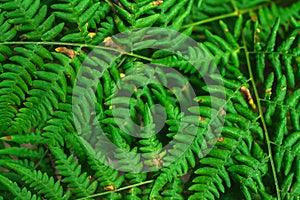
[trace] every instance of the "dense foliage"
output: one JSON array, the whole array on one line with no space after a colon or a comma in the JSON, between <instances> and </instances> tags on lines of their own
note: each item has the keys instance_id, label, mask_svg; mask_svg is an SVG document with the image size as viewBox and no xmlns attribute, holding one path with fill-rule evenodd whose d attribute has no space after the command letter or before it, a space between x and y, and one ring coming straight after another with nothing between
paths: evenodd
<instances>
[{"instance_id":1,"label":"dense foliage","mask_svg":"<svg viewBox=\"0 0 300 200\"><path fill-rule=\"evenodd\" d=\"M149 199L300 199L300 81L300 1L240 0L89 0L0 0L0 199L126 199L130 200ZM149 44L164 45L165 39L146 38L147 33L137 31L134 36L139 42L133 51L124 52L124 45L128 44L127 38L118 41L112 35L142 27L159 27L181 32L197 41L199 45L189 48L186 56L162 50L142 49ZM147 84L133 89L129 83L124 90L132 91L130 98L115 95L119 80L127 80L140 85L152 72L144 65L167 66L174 69L190 83L197 97L193 99L196 106L188 107L186 112L182 112L178 95L189 96L189 89L176 86L170 89L158 84ZM105 152L97 150L104 145L96 134L99 124L109 140L122 150L112 155L119 160L114 169ZM156 103L165 108L165 122L161 130L155 135L156 121L153 115L161 109L151 109ZM163 73L157 70L155 74L159 80L177 79L177 73ZM141 127L142 137L126 134L135 131L134 124L126 123L129 114L135 124ZM213 62L207 66L198 60L203 59L204 49ZM204 139L206 134L222 132L214 141ZM88 92L77 93L73 90L76 84ZM175 39L175 50L183 43L182 38ZM172 149L163 149L171 140L174 144ZM85 71L81 71L84 62L88 63ZM91 80L98 80L98 84L90 85ZM206 86L205 78L210 80L210 87ZM210 150L207 156L203 144ZM225 103L221 99L222 94L226 96ZM86 96L78 102L73 99ZM93 59L87 56L93 51ZM89 144L81 138L88 138ZM97 73L101 69L101 79ZM216 120L225 117L223 122ZM81 80L75 79L80 74ZM219 71L221 78L215 74Z\"/></svg>"}]
</instances>

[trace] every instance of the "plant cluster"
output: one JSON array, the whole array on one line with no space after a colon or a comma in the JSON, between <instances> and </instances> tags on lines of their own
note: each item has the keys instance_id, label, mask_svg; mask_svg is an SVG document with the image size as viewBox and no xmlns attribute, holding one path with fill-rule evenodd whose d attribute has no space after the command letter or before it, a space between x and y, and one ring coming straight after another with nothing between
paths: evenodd
<instances>
[{"instance_id":1,"label":"plant cluster","mask_svg":"<svg viewBox=\"0 0 300 200\"><path fill-rule=\"evenodd\" d=\"M295 200L300 199L300 81L300 1L263 0L34 0L0 0L0 199L34 200L39 199L124 199L128 200L151 199L199 199L278 199ZM185 41L182 35L172 39L173 52L162 49L148 49L149 44L162 48L168 41L169 34L160 33L162 38L148 37L147 27L159 27L179 32L197 41L197 45L188 48L182 56L178 50ZM177 83L171 89L156 83L142 84L149 76L167 84L171 80ZM109 158L110 146L105 144L104 137L118 148L111 156L117 159L115 164ZM118 38L113 35L135 30L131 38ZM157 132L158 121L154 116L161 116L164 121L163 127ZM159 66L165 66L179 73L162 71ZM118 92L118 88L129 92L131 97ZM141 132L138 138L128 133L138 132L137 126ZM218 137L210 139L206 136L221 133ZM191 100L193 106L183 108ZM171 142L173 149L164 149ZM191 87L196 96L191 99ZM99 126L103 132L99 136ZM179 76L185 77L185 83ZM129 47L134 41L134 48ZM127 84L119 85L124 80Z\"/></svg>"}]
</instances>

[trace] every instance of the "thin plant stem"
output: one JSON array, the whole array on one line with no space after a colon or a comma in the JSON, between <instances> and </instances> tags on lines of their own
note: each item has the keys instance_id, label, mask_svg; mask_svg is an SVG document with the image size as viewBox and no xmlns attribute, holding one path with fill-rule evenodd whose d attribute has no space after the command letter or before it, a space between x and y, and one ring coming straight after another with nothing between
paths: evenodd
<instances>
[{"instance_id":1,"label":"thin plant stem","mask_svg":"<svg viewBox=\"0 0 300 200\"><path fill-rule=\"evenodd\" d=\"M265 136L267 145L268 152L274 180L277 194L277 199L280 200L281 200L280 193L280 187L279 187L277 175L274 161L272 153L271 141L270 140L268 131L264 117L264 114L262 108L258 91L253 74L251 65L249 53L247 49L246 42L246 41L243 35L244 50L246 58L246 61L248 69L249 74L253 88L255 97L256 97L257 102L257 106L261 120Z\"/></svg>"},{"instance_id":2,"label":"thin plant stem","mask_svg":"<svg viewBox=\"0 0 300 200\"><path fill-rule=\"evenodd\" d=\"M109 191L96 194L92 195L82 198L76 199L77 200L82 200L94 197L102 196L108 194L124 190L129 189L143 185L149 184L155 181L153 180L149 180L147 181L146 181L139 183L127 186L117 189L113 191Z\"/></svg>"},{"instance_id":3,"label":"thin plant stem","mask_svg":"<svg viewBox=\"0 0 300 200\"><path fill-rule=\"evenodd\" d=\"M152 59L147 57L136 54L132 52L128 52L115 48L107 47L100 45L85 44L77 43L59 42L53 42L35 41L11 41L7 42L4 42L0 43L0 45L24 45L28 44L41 45L47 45L66 46L70 46L87 47L89 48L104 49L119 52L122 54L137 58L139 58L143 60L152 61Z\"/></svg>"},{"instance_id":4,"label":"thin plant stem","mask_svg":"<svg viewBox=\"0 0 300 200\"><path fill-rule=\"evenodd\" d=\"M265 6L269 4L263 4L252 8L237 10L239 9L235 8L233 9L238 9L233 12L225 14L218 16L212 17L208 19L201 20L193 23L182 26L182 29L203 24L211 22L216 21L227 18L232 17L236 17L240 15L241 14L250 13L248 12L253 11Z\"/></svg>"}]
</instances>

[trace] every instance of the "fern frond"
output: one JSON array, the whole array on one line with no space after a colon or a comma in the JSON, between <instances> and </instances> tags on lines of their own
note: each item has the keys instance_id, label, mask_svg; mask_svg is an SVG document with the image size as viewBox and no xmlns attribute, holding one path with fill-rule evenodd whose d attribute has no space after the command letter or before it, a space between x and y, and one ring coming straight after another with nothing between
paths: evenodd
<instances>
[{"instance_id":1,"label":"fern frond","mask_svg":"<svg viewBox=\"0 0 300 200\"><path fill-rule=\"evenodd\" d=\"M30 75L26 69L21 66L17 65L10 64L6 64L2 67L6 72L0 74L0 80L4 80L0 84L1 88L0 89L1 98L0 96L1 107L0 114L0 120L2 125L0 131L1 135L8 130L9 126L13 123L13 119L19 111L18 107L25 98L25 94L27 93L29 89L27 85L32 85L32 79Z\"/></svg>"},{"instance_id":2,"label":"fern frond","mask_svg":"<svg viewBox=\"0 0 300 200\"><path fill-rule=\"evenodd\" d=\"M284 174L285 175L289 174L293 164L294 162L295 167L298 168L300 156L299 153L299 136L300 138L299 132L295 132L290 134L284 139L284 140L283 144L276 149L277 151L275 155L276 166L278 172L282 170L283 170ZM283 168L284 165L284 170Z\"/></svg>"},{"instance_id":3,"label":"fern frond","mask_svg":"<svg viewBox=\"0 0 300 200\"><path fill-rule=\"evenodd\" d=\"M56 117L53 119L48 120L43 132L42 135L47 138L51 139L52 144L53 143L59 143L60 145L64 145L65 141L65 137L67 133L71 133L70 134L74 133L74 129L72 121L72 116L70 113L72 109L71 108L69 104L64 104L62 103L58 105L58 110L53 112L52 116Z\"/></svg>"},{"instance_id":4,"label":"fern frond","mask_svg":"<svg viewBox=\"0 0 300 200\"><path fill-rule=\"evenodd\" d=\"M299 1L265 0L181 0L60 0L56 1L24 0L0 0L0 167L0 199L134 199L138 200L171 199L279 199L287 200L299 199L300 193L300 92L298 80L300 76Z\"/></svg>"},{"instance_id":5,"label":"fern frond","mask_svg":"<svg viewBox=\"0 0 300 200\"><path fill-rule=\"evenodd\" d=\"M81 172L81 165L78 164L78 161L73 161L74 157L73 155L67 157L65 153L60 148L56 147L50 147L50 149L55 158L56 167L59 171L59 175L63 176L62 182L64 183L68 183L68 187L73 189L71 193L72 196L77 197L86 197L93 193L96 189L98 185L98 181L91 181L86 172L82 173Z\"/></svg>"},{"instance_id":6,"label":"fern frond","mask_svg":"<svg viewBox=\"0 0 300 200\"><path fill-rule=\"evenodd\" d=\"M31 185L29 186L35 189L38 193L43 195L45 198L50 199L68 199L70 195L68 191L64 196L62 186L61 186L59 181L58 180L55 184L53 177L49 178L47 174L44 174L40 171L31 170L24 167L23 166L11 163L7 163L5 166L15 171L22 176L22 180L26 182L25 183Z\"/></svg>"},{"instance_id":7,"label":"fern frond","mask_svg":"<svg viewBox=\"0 0 300 200\"><path fill-rule=\"evenodd\" d=\"M31 124L28 120L36 121L33 116L29 116L21 126L15 125L21 122L18 120L22 120L23 112L26 112L26 108L19 109L20 105L25 105L31 108L33 98L27 98L28 100L30 99L31 101L23 103L27 95L30 91L33 93L37 90L30 90L33 85L33 81L36 76L37 71L39 67L42 68L44 67L43 59L52 59L52 57L48 50L43 47L36 45L27 45L23 48L19 47L14 48L14 52L21 54L19 55L14 55L10 57L10 61L14 63L8 63L3 65L3 69L4 71L1 75L5 81L1 82L1 90L6 91L5 95L2 95L1 99L2 105L4 109L9 109L10 116L3 116L5 121L14 118L20 118L11 124L16 124L7 128L7 134L11 134L15 132L27 131L31 128ZM43 117L46 118L45 114ZM36 118L40 117L35 116ZM12 91L8 93L8 91ZM13 115L11 114L16 113Z\"/></svg>"},{"instance_id":8,"label":"fern frond","mask_svg":"<svg viewBox=\"0 0 300 200\"><path fill-rule=\"evenodd\" d=\"M84 146L89 154L88 155L87 161L89 164L92 170L93 170L97 173L94 174L95 179L100 182L99 183L99 191L101 191L108 190L108 188L112 188L110 190L114 190L120 187L124 181L124 175L119 176L118 170L114 169L112 165L110 168L108 161L109 162L105 156L102 152L96 153L95 149L91 147L91 145L84 140L82 140ZM116 199L120 198L120 194L113 193L108 195L109 197L107 198L116 198Z\"/></svg>"},{"instance_id":9,"label":"fern frond","mask_svg":"<svg viewBox=\"0 0 300 200\"><path fill-rule=\"evenodd\" d=\"M97 33L93 32L89 32L89 22L93 23L92 24L93 28L95 28L95 20L98 21L103 18L109 11L109 7L106 2L100 2L94 3L90 0L77 1L61 1L50 6L54 11L54 13L57 17L69 22L67 26L69 30L67 31L61 39L61 41L77 42L81 42L90 43Z\"/></svg>"},{"instance_id":10,"label":"fern frond","mask_svg":"<svg viewBox=\"0 0 300 200\"><path fill-rule=\"evenodd\" d=\"M181 178L175 177L172 183L168 183L165 188L165 189L162 193L163 198L167 200L174 200L174 199L178 200L182 200L184 199L181 193L183 191L180 185L184 182L180 179Z\"/></svg>"},{"instance_id":11,"label":"fern frond","mask_svg":"<svg viewBox=\"0 0 300 200\"><path fill-rule=\"evenodd\" d=\"M36 127L38 123L44 123L48 117L48 113L52 113L52 108L58 108L58 99L64 102L66 97L66 78L64 74L65 68L57 64L51 64L49 63L44 65L45 71L36 71L35 75L41 79L39 80L33 80L32 85L33 89L28 92L31 96L24 104L27 108L20 109L20 113L18 113L15 126L22 127L22 130L26 131L32 126ZM59 96L58 98L55 95Z\"/></svg>"},{"instance_id":12,"label":"fern frond","mask_svg":"<svg viewBox=\"0 0 300 200\"><path fill-rule=\"evenodd\" d=\"M280 36L281 36L285 35L284 31L285 31L289 28L288 24L290 21L292 16L293 17L299 20L300 16L299 14L300 12L300 3L296 1L291 1L292 5L287 7L279 7L277 4L273 3L268 7L261 7L258 12L257 18L259 19L259 23L262 25L262 29L268 33L266 34L269 34L273 24L274 24L277 18L281 18L281 25L285 26L283 30L282 27L279 31Z\"/></svg>"},{"instance_id":13,"label":"fern frond","mask_svg":"<svg viewBox=\"0 0 300 200\"><path fill-rule=\"evenodd\" d=\"M194 172L199 175L192 181L196 183L190 187L189 190L193 190L197 192L189 198L194 199L200 196L204 199L208 199L216 197L220 198L220 192L225 192L224 182L229 188L231 185L231 181L228 177L233 177L233 180L240 184L241 190L247 199L251 199L251 195L249 189L256 194L258 191L262 192L265 190L263 183L262 178L266 173L268 169L266 164L267 160L263 160L265 155L256 152L263 152L256 143L250 145L254 145L253 151L257 151L255 152L250 152L244 140L247 141L244 135L249 134L249 132L233 135L236 131L231 130L225 126L222 134L222 138L217 144L218 148L214 148L207 156L199 161L203 166ZM251 155L259 156L258 159L254 159ZM227 150L220 150L224 148ZM247 137L252 137L248 135ZM213 176L209 175L213 174Z\"/></svg>"},{"instance_id":14,"label":"fern frond","mask_svg":"<svg viewBox=\"0 0 300 200\"><path fill-rule=\"evenodd\" d=\"M191 10L194 1L189 1L185 0L177 3L177 2L173 0L159 1L149 1L132 3L128 1L124 0L125 1L120 1L118 5L114 4L113 6L116 10L117 14L115 17L115 22L119 31L121 32L126 30L139 28L152 26L152 25L156 24L163 27L169 27L174 30L179 30L182 25L185 18ZM161 14L155 14L155 12L161 11Z\"/></svg>"},{"instance_id":15,"label":"fern frond","mask_svg":"<svg viewBox=\"0 0 300 200\"><path fill-rule=\"evenodd\" d=\"M285 176L283 180L282 179L281 189L280 194L281 192L281 198L284 199L295 199L299 198L300 192L300 185L299 178L293 173L291 173L286 176Z\"/></svg>"},{"instance_id":16,"label":"fern frond","mask_svg":"<svg viewBox=\"0 0 300 200\"><path fill-rule=\"evenodd\" d=\"M299 78L298 72L297 68L293 68L293 62L297 63L297 58L299 55L299 51L296 43L300 40L299 35L300 29L296 28L289 34L286 40L285 40L275 47L276 39L277 34L279 30L281 20L277 19L270 34L265 36L261 36L262 31L260 26L259 28L257 23L255 26L255 51L259 51L256 55L257 63L257 74L260 81L264 82L265 70L266 64L266 58L272 63L272 67L275 74L274 74L277 79L281 79L282 75L285 74L288 81L289 87L295 87L295 79ZM267 40L263 38L268 38Z\"/></svg>"},{"instance_id":17,"label":"fern frond","mask_svg":"<svg viewBox=\"0 0 300 200\"><path fill-rule=\"evenodd\" d=\"M41 6L40 0L16 0L1 4L0 8L7 11L5 15L8 19L7 21L11 24L18 25L16 29L22 38L31 40L35 40L40 39L45 41L54 39L62 30L64 26L64 23L56 24L58 25L53 26L55 20L55 16L53 14L46 18L47 12L47 6L45 5Z\"/></svg>"},{"instance_id":18,"label":"fern frond","mask_svg":"<svg viewBox=\"0 0 300 200\"><path fill-rule=\"evenodd\" d=\"M15 183L14 183L9 179L1 175L0 176L0 180L1 184L5 186L15 197L14 199L17 200L39 200L41 199L39 196L38 198L36 194L33 194L24 187L21 191L20 187Z\"/></svg>"},{"instance_id":19,"label":"fern frond","mask_svg":"<svg viewBox=\"0 0 300 200\"><path fill-rule=\"evenodd\" d=\"M0 31L1 29L0 36L0 41L8 41L12 39L16 36L17 32L15 28L13 28L11 24L7 21L5 20L6 18L5 19L5 14L3 11L0 15Z\"/></svg>"},{"instance_id":20,"label":"fern frond","mask_svg":"<svg viewBox=\"0 0 300 200\"><path fill-rule=\"evenodd\" d=\"M230 4L230 0L220 1L222 0L217 0L211 1L207 0L203 0L200 7L195 6L190 17L194 18L193 19L193 21L201 20L209 18L211 16L220 14L229 13L233 11L232 5ZM196 1L195 3L197 3Z\"/></svg>"},{"instance_id":21,"label":"fern frond","mask_svg":"<svg viewBox=\"0 0 300 200\"><path fill-rule=\"evenodd\" d=\"M1 149L0 151L0 155L9 155L16 156L22 158L28 158L33 160L36 159L41 159L44 154L44 152L42 148L35 150L27 148L14 147L10 147L10 148Z\"/></svg>"}]
</instances>

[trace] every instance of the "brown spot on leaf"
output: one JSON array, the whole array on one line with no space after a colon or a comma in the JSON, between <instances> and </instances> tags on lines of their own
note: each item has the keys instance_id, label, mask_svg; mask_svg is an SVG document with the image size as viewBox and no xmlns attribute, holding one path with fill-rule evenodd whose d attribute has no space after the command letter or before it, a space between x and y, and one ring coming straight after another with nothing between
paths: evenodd
<instances>
[{"instance_id":1,"label":"brown spot on leaf","mask_svg":"<svg viewBox=\"0 0 300 200\"><path fill-rule=\"evenodd\" d=\"M76 54L74 50L72 49L71 49L64 47L58 47L54 50L57 52L62 53L66 55L71 58L74 58L75 54Z\"/></svg>"},{"instance_id":2,"label":"brown spot on leaf","mask_svg":"<svg viewBox=\"0 0 300 200\"><path fill-rule=\"evenodd\" d=\"M226 112L223 108L221 111L221 115L223 116L226 115Z\"/></svg>"},{"instance_id":3,"label":"brown spot on leaf","mask_svg":"<svg viewBox=\"0 0 300 200\"><path fill-rule=\"evenodd\" d=\"M158 1L153 1L152 4L154 6L158 6L162 4L164 2L161 0L156 0Z\"/></svg>"},{"instance_id":4,"label":"brown spot on leaf","mask_svg":"<svg viewBox=\"0 0 300 200\"><path fill-rule=\"evenodd\" d=\"M253 99L249 89L247 88L248 87L242 86L240 90L241 90L242 94L248 99L248 103L252 106L253 109L256 109L256 106Z\"/></svg>"},{"instance_id":5,"label":"brown spot on leaf","mask_svg":"<svg viewBox=\"0 0 300 200\"><path fill-rule=\"evenodd\" d=\"M111 37L110 38L109 36L105 38L103 42L107 48L108 47L117 48L119 50L123 50L123 48L119 45L118 45L113 41Z\"/></svg>"},{"instance_id":6,"label":"brown spot on leaf","mask_svg":"<svg viewBox=\"0 0 300 200\"><path fill-rule=\"evenodd\" d=\"M104 190L109 191L114 191L115 189L116 188L112 185L108 185L110 186L106 186L105 185Z\"/></svg>"},{"instance_id":7,"label":"brown spot on leaf","mask_svg":"<svg viewBox=\"0 0 300 200\"><path fill-rule=\"evenodd\" d=\"M257 21L257 16L254 14L253 14L250 16L252 21L254 22Z\"/></svg>"},{"instance_id":8,"label":"brown spot on leaf","mask_svg":"<svg viewBox=\"0 0 300 200\"><path fill-rule=\"evenodd\" d=\"M152 159L152 164L153 162L154 166L159 167L162 165L163 161L160 157L160 155L156 155L155 158Z\"/></svg>"},{"instance_id":9,"label":"brown spot on leaf","mask_svg":"<svg viewBox=\"0 0 300 200\"><path fill-rule=\"evenodd\" d=\"M184 85L181 91L184 92L187 90L187 85Z\"/></svg>"},{"instance_id":10,"label":"brown spot on leaf","mask_svg":"<svg viewBox=\"0 0 300 200\"><path fill-rule=\"evenodd\" d=\"M201 122L206 121L206 118L204 117L200 117L199 120Z\"/></svg>"},{"instance_id":11,"label":"brown spot on leaf","mask_svg":"<svg viewBox=\"0 0 300 200\"><path fill-rule=\"evenodd\" d=\"M88 34L91 39L93 39L96 35L96 33L95 32L91 32Z\"/></svg>"},{"instance_id":12,"label":"brown spot on leaf","mask_svg":"<svg viewBox=\"0 0 300 200\"><path fill-rule=\"evenodd\" d=\"M6 136L4 137L8 140L11 140L13 138L10 136Z\"/></svg>"},{"instance_id":13,"label":"brown spot on leaf","mask_svg":"<svg viewBox=\"0 0 300 200\"><path fill-rule=\"evenodd\" d=\"M266 90L266 94L271 94L272 93L272 89L270 88Z\"/></svg>"}]
</instances>

